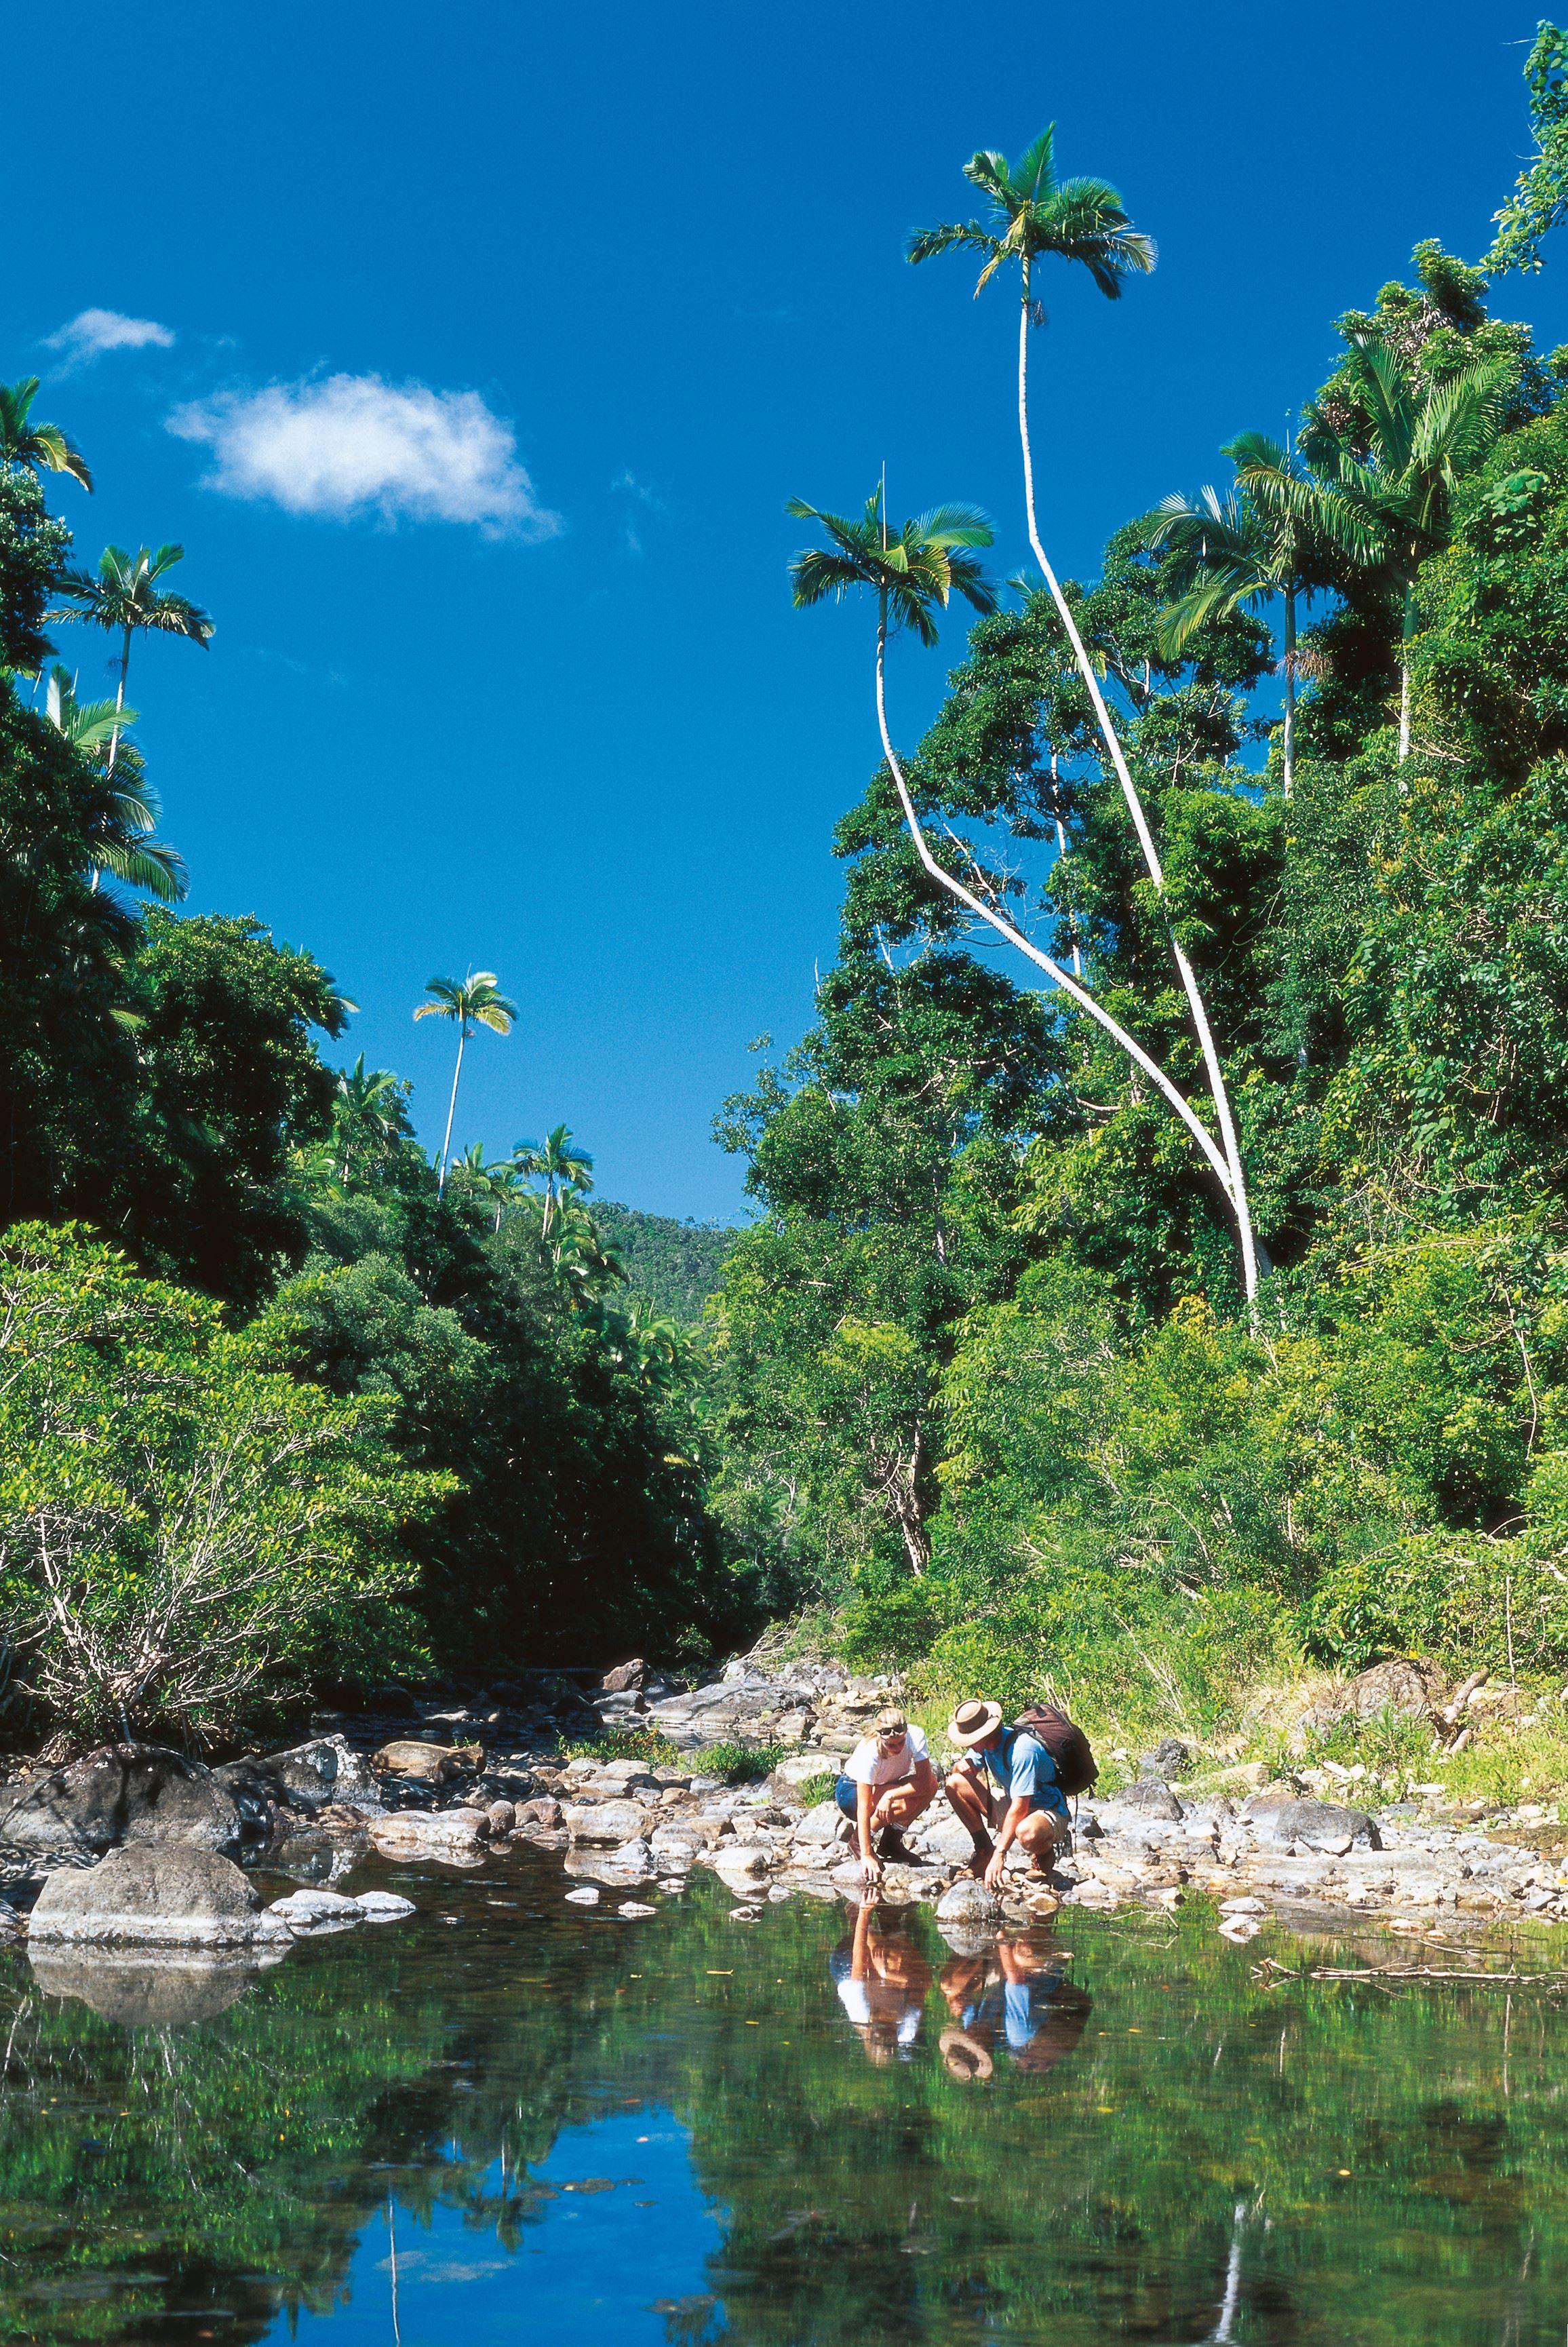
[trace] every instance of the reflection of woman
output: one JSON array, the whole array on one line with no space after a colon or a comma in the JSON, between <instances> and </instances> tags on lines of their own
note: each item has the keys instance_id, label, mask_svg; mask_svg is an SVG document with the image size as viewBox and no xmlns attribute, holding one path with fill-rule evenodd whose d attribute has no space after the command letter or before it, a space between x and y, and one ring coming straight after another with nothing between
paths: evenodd
<instances>
[{"instance_id":1,"label":"reflection of woman","mask_svg":"<svg viewBox=\"0 0 1568 2347\"><path fill-rule=\"evenodd\" d=\"M931 1967L904 1930L904 1915L866 1903L856 1909L852 1934L830 1956L829 1969L846 2014L859 2034L868 2059L879 2065L908 2056L917 2036L924 2003L932 1984Z\"/></svg>"},{"instance_id":2,"label":"reflection of woman","mask_svg":"<svg viewBox=\"0 0 1568 2347\"><path fill-rule=\"evenodd\" d=\"M1091 1998L1062 1978L1061 1952L1051 1949L1049 1935L1024 1934L998 1941L994 1961L979 1956L954 1956L942 1969L939 1983L953 2021L938 2040L945 2064L951 2075L963 2082L992 2076L999 2038L1006 2045L1016 2070L1039 2075L1049 2072L1078 2045L1093 2006Z\"/></svg>"}]
</instances>

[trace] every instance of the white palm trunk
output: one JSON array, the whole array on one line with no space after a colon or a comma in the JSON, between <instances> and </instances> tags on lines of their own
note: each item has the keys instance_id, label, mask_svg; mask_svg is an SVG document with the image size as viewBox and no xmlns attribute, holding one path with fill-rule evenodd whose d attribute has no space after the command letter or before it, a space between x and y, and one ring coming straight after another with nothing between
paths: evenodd
<instances>
[{"instance_id":1,"label":"white palm trunk","mask_svg":"<svg viewBox=\"0 0 1568 2347\"><path fill-rule=\"evenodd\" d=\"M1296 596L1294 585L1287 582L1285 588L1284 670L1283 787L1285 800L1291 801L1294 786L1296 714Z\"/></svg>"},{"instance_id":2,"label":"white palm trunk","mask_svg":"<svg viewBox=\"0 0 1568 2347\"><path fill-rule=\"evenodd\" d=\"M1027 524L1031 548L1065 630L1133 823L1146 869L1156 888L1164 893L1163 866L1098 680L1071 613L1041 545L1036 518L1027 392L1028 334L1030 320L1030 275L1027 256L1024 261L1018 368L1018 408L1025 487ZM1256 1254L1245 1190L1245 1172L1224 1076L1194 971L1173 931L1169 939L1202 1052L1228 1167L1226 1186L1235 1212L1243 1263L1245 1289L1250 1309L1255 1297L1257 1280Z\"/></svg>"},{"instance_id":3,"label":"white palm trunk","mask_svg":"<svg viewBox=\"0 0 1568 2347\"><path fill-rule=\"evenodd\" d=\"M466 1036L466 1023L460 1020L458 1046L445 1133L438 1178L438 1194L444 1193L460 1075Z\"/></svg>"},{"instance_id":4,"label":"white palm trunk","mask_svg":"<svg viewBox=\"0 0 1568 2347\"><path fill-rule=\"evenodd\" d=\"M888 732L885 700L886 601L879 611L876 665L876 706L881 741L908 829L923 867L938 885L1043 970L1062 991L1093 1020L1149 1079L1186 1127L1217 1179L1241 1231L1250 1242L1243 1200L1239 1204L1229 1162L1182 1092L1154 1061L1080 983L1030 940L1014 924L986 903L937 861L925 836ZM1249 1244L1244 1243L1242 1252L1249 1307L1255 1296L1255 1267Z\"/></svg>"},{"instance_id":5,"label":"white palm trunk","mask_svg":"<svg viewBox=\"0 0 1568 2347\"><path fill-rule=\"evenodd\" d=\"M1406 586L1403 606L1399 667L1400 678L1400 705L1398 757L1399 763L1404 763L1409 754L1411 726L1411 694L1410 644L1414 630L1415 591L1413 582Z\"/></svg>"}]
</instances>

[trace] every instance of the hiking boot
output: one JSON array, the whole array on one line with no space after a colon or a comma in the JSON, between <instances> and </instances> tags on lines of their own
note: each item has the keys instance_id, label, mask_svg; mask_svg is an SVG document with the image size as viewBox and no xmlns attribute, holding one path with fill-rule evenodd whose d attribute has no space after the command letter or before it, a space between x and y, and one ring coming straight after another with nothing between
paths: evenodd
<instances>
[{"instance_id":1,"label":"hiking boot","mask_svg":"<svg viewBox=\"0 0 1568 2347\"><path fill-rule=\"evenodd\" d=\"M915 1857L904 1841L900 1829L890 1826L882 1829L877 1845L878 1857L883 1860L907 1865L917 1864Z\"/></svg>"}]
</instances>

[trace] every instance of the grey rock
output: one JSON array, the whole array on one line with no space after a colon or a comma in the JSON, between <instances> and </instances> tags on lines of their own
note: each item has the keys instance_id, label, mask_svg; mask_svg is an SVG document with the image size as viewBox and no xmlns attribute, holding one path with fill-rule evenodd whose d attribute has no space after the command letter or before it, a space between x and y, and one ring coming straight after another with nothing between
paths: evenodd
<instances>
[{"instance_id":1,"label":"grey rock","mask_svg":"<svg viewBox=\"0 0 1568 2347\"><path fill-rule=\"evenodd\" d=\"M632 1801L617 1799L591 1804L586 1803L569 1805L563 1812L563 1822L573 1841L617 1845L647 1833L655 1822L655 1814Z\"/></svg>"},{"instance_id":2,"label":"grey rock","mask_svg":"<svg viewBox=\"0 0 1568 2347\"><path fill-rule=\"evenodd\" d=\"M1305 1849L1339 1856L1353 1849L1379 1850L1382 1844L1375 1821L1364 1811L1308 1799L1295 1799L1262 1809L1250 1803L1246 1814L1255 1829L1259 1841L1285 1848L1297 1843Z\"/></svg>"},{"instance_id":3,"label":"grey rock","mask_svg":"<svg viewBox=\"0 0 1568 2347\"><path fill-rule=\"evenodd\" d=\"M973 1840L968 1829L958 1817L949 1811L930 1813L919 1821L908 1838L937 1861L950 1864L967 1864L974 1854Z\"/></svg>"},{"instance_id":4,"label":"grey rock","mask_svg":"<svg viewBox=\"0 0 1568 2347\"><path fill-rule=\"evenodd\" d=\"M63 1868L51 1874L33 1911L29 1930L30 1941L115 1942L223 1947L283 1938L290 1932L286 1921L262 1910L255 1889L237 1866L217 1851L190 1845L123 1846L89 1869Z\"/></svg>"},{"instance_id":5,"label":"grey rock","mask_svg":"<svg viewBox=\"0 0 1568 2347\"><path fill-rule=\"evenodd\" d=\"M804 1814L794 1827L794 1840L807 1847L825 1847L837 1840L840 1824L844 1821L835 1801L829 1799L818 1803Z\"/></svg>"},{"instance_id":6,"label":"grey rock","mask_svg":"<svg viewBox=\"0 0 1568 2347\"><path fill-rule=\"evenodd\" d=\"M106 1745L46 1775L0 1788L0 1842L18 1849L85 1854L103 1852L125 1843L142 1845L175 1844L228 1851L239 1847L241 1829L239 1808L230 1792L205 1766L165 1748L136 1744Z\"/></svg>"},{"instance_id":7,"label":"grey rock","mask_svg":"<svg viewBox=\"0 0 1568 2347\"><path fill-rule=\"evenodd\" d=\"M269 1806L313 1813L333 1803L368 1815L382 1814L385 1805L370 1765L337 1734L269 1755L247 1757L222 1766L212 1774L231 1793L249 1822Z\"/></svg>"},{"instance_id":8,"label":"grey rock","mask_svg":"<svg viewBox=\"0 0 1568 2347\"><path fill-rule=\"evenodd\" d=\"M415 1911L415 1902L400 1895L382 1891L368 1891L356 1895L354 1901L368 1922L386 1922L398 1920Z\"/></svg>"},{"instance_id":9,"label":"grey rock","mask_svg":"<svg viewBox=\"0 0 1568 2347\"><path fill-rule=\"evenodd\" d=\"M1183 1806L1162 1777L1144 1773L1115 1798L1116 1803L1122 1809L1134 1811L1148 1818L1179 1822L1184 1814Z\"/></svg>"},{"instance_id":10,"label":"grey rock","mask_svg":"<svg viewBox=\"0 0 1568 2347\"><path fill-rule=\"evenodd\" d=\"M647 1665L640 1657L615 1667L606 1674L600 1683L601 1689L608 1694L621 1694L642 1687L647 1678Z\"/></svg>"},{"instance_id":11,"label":"grey rock","mask_svg":"<svg viewBox=\"0 0 1568 2347\"><path fill-rule=\"evenodd\" d=\"M954 1883L937 1901L935 1912L939 1924L994 1924L1001 1919L1001 1903L993 1892L975 1877L963 1877Z\"/></svg>"},{"instance_id":12,"label":"grey rock","mask_svg":"<svg viewBox=\"0 0 1568 2347\"><path fill-rule=\"evenodd\" d=\"M456 1809L442 1812L400 1810L371 1821L371 1839L379 1851L394 1857L469 1855L477 1862L487 1825L482 1812Z\"/></svg>"},{"instance_id":13,"label":"grey rock","mask_svg":"<svg viewBox=\"0 0 1568 2347\"><path fill-rule=\"evenodd\" d=\"M291 1927L306 1930L318 1923L329 1922L357 1922L363 1919L361 1909L354 1899L327 1891L302 1888L271 1903L266 1911L282 1917Z\"/></svg>"},{"instance_id":14,"label":"grey rock","mask_svg":"<svg viewBox=\"0 0 1568 2347\"><path fill-rule=\"evenodd\" d=\"M1192 1756L1189 1747L1177 1738L1168 1737L1162 1741L1153 1753L1143 1757L1141 1767L1166 1779L1183 1774L1190 1766Z\"/></svg>"},{"instance_id":15,"label":"grey rock","mask_svg":"<svg viewBox=\"0 0 1568 2347\"><path fill-rule=\"evenodd\" d=\"M1418 1659L1395 1659L1376 1664L1349 1681L1345 1691L1347 1708L1364 1719L1387 1707L1407 1717L1421 1717L1442 1694L1445 1683L1441 1672L1432 1664Z\"/></svg>"}]
</instances>

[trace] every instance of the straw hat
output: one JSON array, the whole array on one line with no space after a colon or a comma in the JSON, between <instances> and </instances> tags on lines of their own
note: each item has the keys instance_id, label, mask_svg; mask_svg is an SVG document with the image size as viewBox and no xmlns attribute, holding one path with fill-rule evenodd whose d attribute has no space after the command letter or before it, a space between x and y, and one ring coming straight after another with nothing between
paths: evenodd
<instances>
[{"instance_id":1,"label":"straw hat","mask_svg":"<svg viewBox=\"0 0 1568 2347\"><path fill-rule=\"evenodd\" d=\"M968 1747L985 1742L1001 1727L1003 1715L1000 1705L973 1697L958 1705L951 1719L948 1732L950 1740L960 1747Z\"/></svg>"},{"instance_id":2,"label":"straw hat","mask_svg":"<svg viewBox=\"0 0 1568 2347\"><path fill-rule=\"evenodd\" d=\"M953 2025L943 2030L938 2040L939 2049L948 2073L961 2084L989 2079L994 2075L994 2064L989 2051L974 2037L958 2026Z\"/></svg>"}]
</instances>

